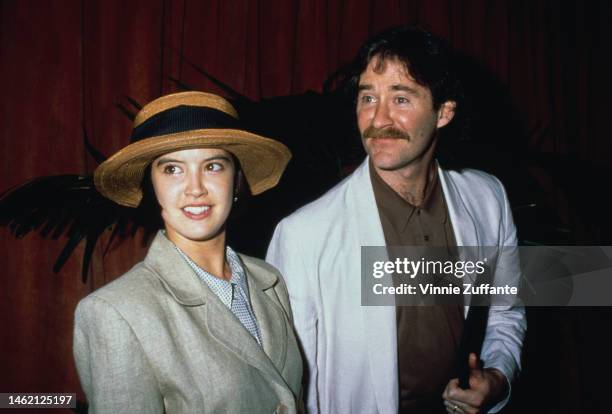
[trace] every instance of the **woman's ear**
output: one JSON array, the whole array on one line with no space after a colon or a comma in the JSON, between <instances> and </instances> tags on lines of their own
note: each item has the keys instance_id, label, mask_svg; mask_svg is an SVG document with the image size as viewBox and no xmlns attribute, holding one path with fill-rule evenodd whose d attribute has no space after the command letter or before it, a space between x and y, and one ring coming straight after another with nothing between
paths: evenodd
<instances>
[{"instance_id":1,"label":"woman's ear","mask_svg":"<svg viewBox=\"0 0 612 414\"><path fill-rule=\"evenodd\" d=\"M234 202L238 201L240 195L243 189L244 185L244 176L242 170L237 162L235 164L236 172L234 178L234 187L233 196Z\"/></svg>"}]
</instances>

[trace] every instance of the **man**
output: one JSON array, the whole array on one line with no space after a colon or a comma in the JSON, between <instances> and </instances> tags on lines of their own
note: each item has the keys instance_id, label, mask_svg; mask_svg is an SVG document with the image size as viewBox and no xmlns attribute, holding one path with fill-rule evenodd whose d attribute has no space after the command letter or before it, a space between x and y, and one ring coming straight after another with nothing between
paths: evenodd
<instances>
[{"instance_id":1,"label":"man","mask_svg":"<svg viewBox=\"0 0 612 414\"><path fill-rule=\"evenodd\" d=\"M368 157L354 173L319 199L299 210L279 223L269 248L267 260L280 269L286 280L295 317L295 325L307 362L307 405L309 412L340 413L454 412L459 413L497 412L509 399L509 385L520 367L520 352L526 325L522 308L491 306L481 355L482 367L474 353L469 356L469 389L460 389L453 365L467 309L459 306L400 307L386 306L361 306L361 246L406 245L446 246L516 246L516 232L503 186L496 178L477 170L448 171L438 167L435 157L439 130L452 121L456 109L457 83L453 78L449 53L440 40L421 30L404 27L390 30L370 39L361 49L355 62L356 109L358 126ZM518 276L517 264L498 261L494 272L509 268Z\"/></svg>"}]
</instances>

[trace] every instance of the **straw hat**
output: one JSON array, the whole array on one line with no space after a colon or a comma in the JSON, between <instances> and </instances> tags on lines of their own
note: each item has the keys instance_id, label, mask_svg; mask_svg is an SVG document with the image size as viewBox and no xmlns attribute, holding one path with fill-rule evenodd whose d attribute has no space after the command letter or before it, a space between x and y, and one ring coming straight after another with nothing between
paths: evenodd
<instances>
[{"instance_id":1,"label":"straw hat","mask_svg":"<svg viewBox=\"0 0 612 414\"><path fill-rule=\"evenodd\" d=\"M193 148L221 148L235 155L239 161L252 194L256 195L273 187L277 184L291 156L289 149L280 142L248 132L240 124L236 111L228 101L214 94L193 91L172 94L161 97L147 104L136 116L131 139L132 143L120 150L99 166L94 173L94 184L101 194L119 204L130 207L137 207L143 197L141 186L145 169L156 158L166 153Z\"/></svg>"}]
</instances>

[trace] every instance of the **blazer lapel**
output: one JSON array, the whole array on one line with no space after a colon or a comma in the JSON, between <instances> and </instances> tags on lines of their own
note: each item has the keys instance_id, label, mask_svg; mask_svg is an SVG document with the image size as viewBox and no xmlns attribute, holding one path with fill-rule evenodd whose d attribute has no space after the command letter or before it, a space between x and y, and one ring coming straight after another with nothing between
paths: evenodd
<instances>
[{"instance_id":1,"label":"blazer lapel","mask_svg":"<svg viewBox=\"0 0 612 414\"><path fill-rule=\"evenodd\" d=\"M204 304L208 293L212 293L198 278L194 272L184 259L179 254L172 242L169 241L163 233L159 231L151 245L144 261L146 266L153 270L169 293L176 301L185 306L199 306Z\"/></svg>"},{"instance_id":2,"label":"blazer lapel","mask_svg":"<svg viewBox=\"0 0 612 414\"><path fill-rule=\"evenodd\" d=\"M288 335L285 320L284 312L273 298L275 294L273 287L277 282L277 276L266 271L262 271L257 265L248 260L243 258L243 262L245 266L245 270L248 275L249 289L253 311L256 316L258 325L260 329L263 350L278 370L282 370L286 360Z\"/></svg>"},{"instance_id":3,"label":"blazer lapel","mask_svg":"<svg viewBox=\"0 0 612 414\"><path fill-rule=\"evenodd\" d=\"M263 290L267 285L262 286L257 274L253 272L245 264L245 272L248 280L251 303L261 333L263 349L257 341L222 302L216 296L213 292L208 289L210 298L207 302L206 323L210 332L214 337L242 360L266 374L270 379L285 389L288 387L269 355L280 354L274 356L284 360L286 351L279 342L286 343L286 328L283 323L284 320Z\"/></svg>"},{"instance_id":4,"label":"blazer lapel","mask_svg":"<svg viewBox=\"0 0 612 414\"><path fill-rule=\"evenodd\" d=\"M159 232L153 242L145 259L146 265L153 269L169 292L177 302L189 307L204 306L204 315L203 322L212 336L246 363L265 373L272 380L287 388L286 383L264 351L268 352L267 345L273 353L282 348L277 342L286 338L286 333L272 319L283 321L282 317L278 317L275 308L267 305L260 296L265 295L258 284L255 277L247 269L247 278L254 309L263 337L274 337L268 332L280 332L285 334L276 339L271 338L263 339L264 350L257 342L248 331L221 301L197 276L162 232ZM251 278L255 285L251 291Z\"/></svg>"},{"instance_id":5,"label":"blazer lapel","mask_svg":"<svg viewBox=\"0 0 612 414\"><path fill-rule=\"evenodd\" d=\"M365 306L361 305L364 327L364 338L367 342L372 381L378 406L380 413L397 413L398 392L397 386L389 386L389 379L397 378L397 341L395 306ZM358 240L358 249L362 246L385 246L385 240L371 183L368 162L368 157L355 172L347 189L348 211L352 210L356 213L349 216L349 229ZM361 275L360 260L356 260L353 256L352 261L355 268L351 273Z\"/></svg>"},{"instance_id":6,"label":"blazer lapel","mask_svg":"<svg viewBox=\"0 0 612 414\"><path fill-rule=\"evenodd\" d=\"M262 348L231 312L217 299L216 302L212 300L207 303L206 316L206 324L212 336L238 357L248 364L263 372L273 381L287 388L286 383L277 370ZM259 314L257 315L260 326Z\"/></svg>"},{"instance_id":7,"label":"blazer lapel","mask_svg":"<svg viewBox=\"0 0 612 414\"><path fill-rule=\"evenodd\" d=\"M455 182L452 177L451 172L447 172L438 167L438 173L445 198L456 240L458 246L479 246L479 239L475 222L465 204Z\"/></svg>"},{"instance_id":8,"label":"blazer lapel","mask_svg":"<svg viewBox=\"0 0 612 414\"><path fill-rule=\"evenodd\" d=\"M464 261L477 261L483 254L475 221L465 203L458 188L459 183L455 182L452 171L444 171L438 165L438 172L455 237L458 246L466 246L460 252L460 258ZM464 316L467 317L471 295L466 293L464 301L466 305L464 308ZM474 275L467 275L473 283L475 280Z\"/></svg>"}]
</instances>

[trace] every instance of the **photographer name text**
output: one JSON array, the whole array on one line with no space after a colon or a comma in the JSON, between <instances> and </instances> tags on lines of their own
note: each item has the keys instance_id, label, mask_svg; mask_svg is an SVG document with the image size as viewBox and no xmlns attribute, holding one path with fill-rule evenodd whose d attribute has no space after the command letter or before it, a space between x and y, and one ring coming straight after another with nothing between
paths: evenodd
<instances>
[{"instance_id":1,"label":"photographer name text","mask_svg":"<svg viewBox=\"0 0 612 414\"><path fill-rule=\"evenodd\" d=\"M402 283L396 286L387 286L379 283L373 285L373 293L376 295L415 295L417 294L430 295L515 295L519 292L516 286L505 285L499 286L493 286L489 284L484 284L474 285L470 283L464 283L462 287L452 284L445 286L437 286L430 283L424 284L419 282L418 287L412 284Z\"/></svg>"}]
</instances>

